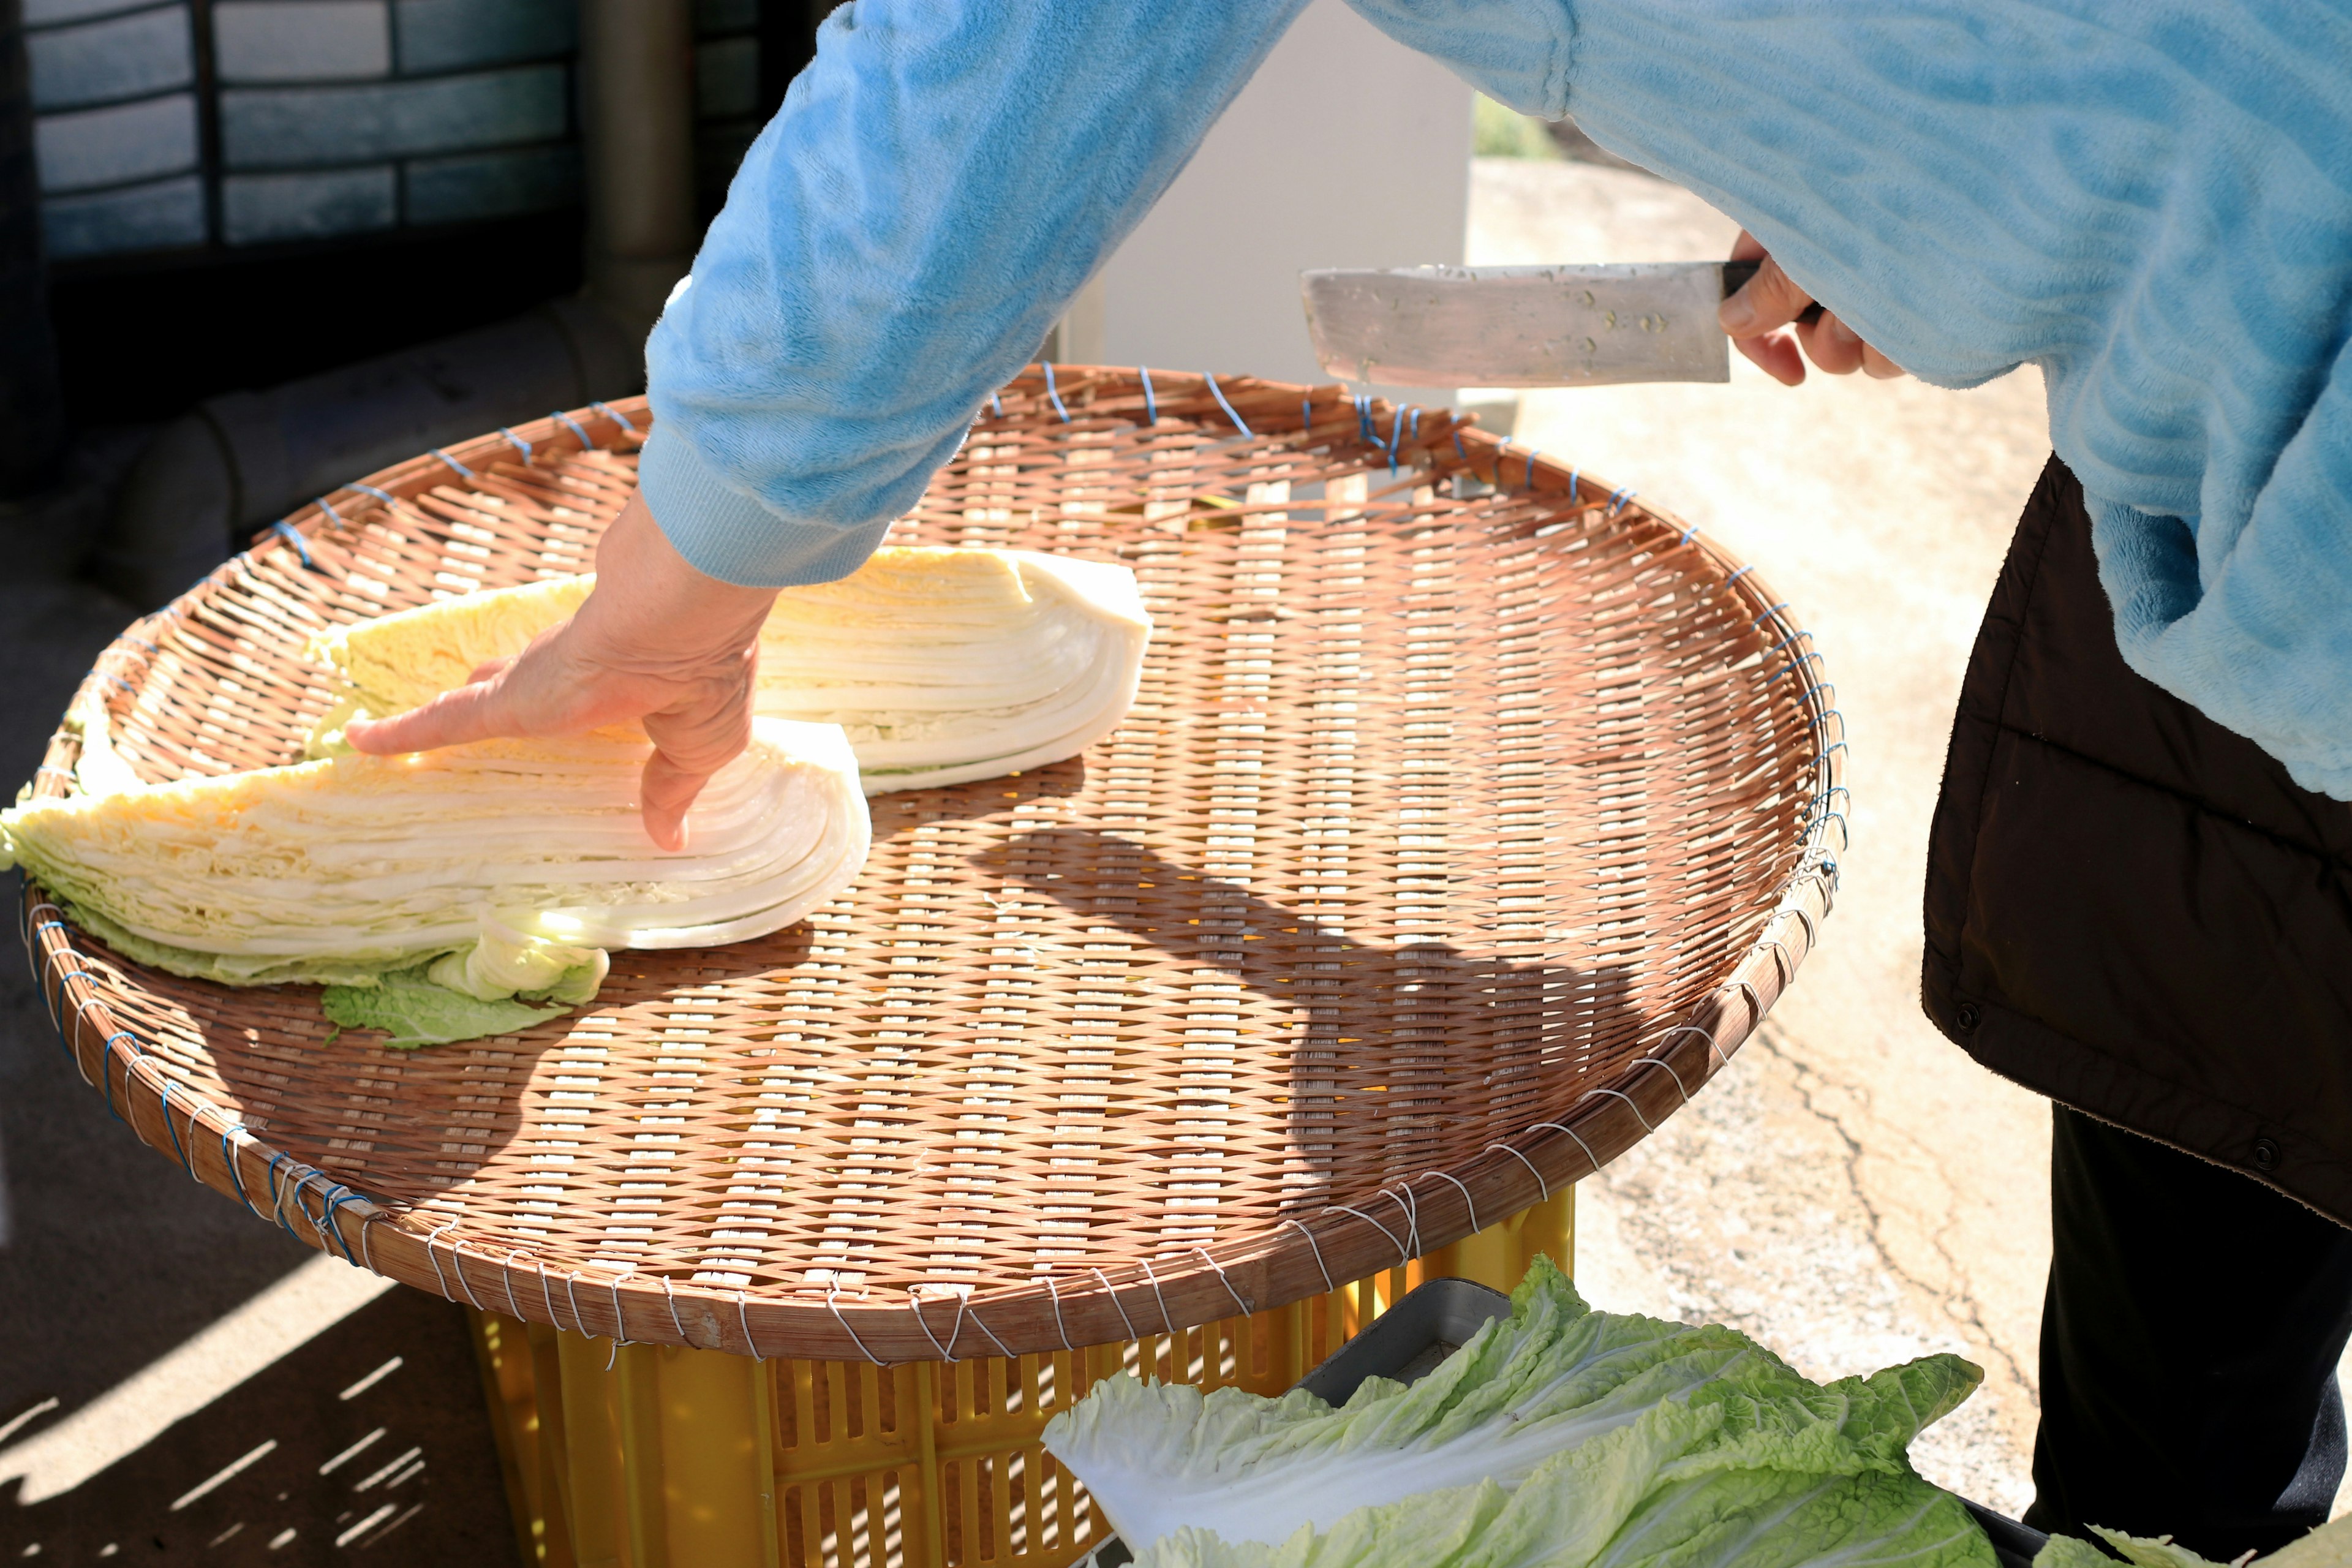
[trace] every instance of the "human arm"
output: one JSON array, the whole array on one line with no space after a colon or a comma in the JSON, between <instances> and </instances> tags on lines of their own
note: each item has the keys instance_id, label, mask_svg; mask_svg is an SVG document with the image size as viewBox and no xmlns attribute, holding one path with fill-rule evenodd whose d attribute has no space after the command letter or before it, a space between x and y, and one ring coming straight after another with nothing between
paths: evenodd
<instances>
[{"instance_id":1,"label":"human arm","mask_svg":"<svg viewBox=\"0 0 2352 1568\"><path fill-rule=\"evenodd\" d=\"M648 344L648 381L657 423L643 457L642 484L669 538L696 567L725 581L776 586L827 580L853 571L955 449L984 397L1028 360L1071 299L1171 181L1305 0L857 0L824 24L817 56L746 157L685 288L672 301Z\"/></svg>"},{"instance_id":2,"label":"human arm","mask_svg":"<svg viewBox=\"0 0 2352 1568\"><path fill-rule=\"evenodd\" d=\"M641 490L599 546L599 585L576 616L470 685L408 715L346 731L359 750L389 752L642 718L656 744L640 801L650 835L667 847L682 843L684 814L707 776L745 744L757 628L778 586L830 580L856 570L958 445L986 395L1024 363L1077 290L1175 174L1305 0L859 0L825 22L817 56L745 159L722 212L647 345L655 426L640 460Z\"/></svg>"}]
</instances>

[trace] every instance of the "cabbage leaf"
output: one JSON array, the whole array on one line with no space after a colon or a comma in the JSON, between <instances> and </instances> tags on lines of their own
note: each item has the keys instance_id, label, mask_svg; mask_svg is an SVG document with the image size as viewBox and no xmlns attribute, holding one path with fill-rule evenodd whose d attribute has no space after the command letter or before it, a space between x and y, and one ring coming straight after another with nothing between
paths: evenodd
<instances>
[{"instance_id":1,"label":"cabbage leaf","mask_svg":"<svg viewBox=\"0 0 2352 1568\"><path fill-rule=\"evenodd\" d=\"M754 686L754 710L768 717L842 725L857 757L867 794L935 786L1017 772L1075 755L1118 726L1134 700L1151 626L1132 572L1125 566L1038 552L974 548L885 547L847 579L782 590L762 627ZM312 730L310 754L330 756L346 749L341 731L352 718L394 716L464 683L480 664L516 653L578 609L594 584L590 575L468 594L326 632L312 640L312 655L335 667L346 682L340 701Z\"/></svg>"},{"instance_id":2,"label":"cabbage leaf","mask_svg":"<svg viewBox=\"0 0 2352 1568\"><path fill-rule=\"evenodd\" d=\"M759 719L747 751L713 775L692 811L687 848L664 852L646 837L635 797L650 743L635 726L559 739L489 741L403 757L358 756L153 784L115 782L95 793L27 801L0 815L0 866L22 865L82 927L135 963L235 986L310 981L346 990L392 989L395 996L336 995L330 1012L419 1044L504 1031L594 998L614 949L711 946L764 934L797 921L854 880L866 856L871 829L853 757L838 727ZM91 783L121 771L100 717L84 740L102 762Z\"/></svg>"},{"instance_id":3,"label":"cabbage leaf","mask_svg":"<svg viewBox=\"0 0 2352 1568\"><path fill-rule=\"evenodd\" d=\"M329 985L321 993L321 1011L341 1028L383 1030L389 1037L383 1043L391 1048L406 1049L514 1033L571 1011L567 1005L537 1006L515 997L488 1001L434 983L422 969L386 973L372 985Z\"/></svg>"},{"instance_id":4,"label":"cabbage leaf","mask_svg":"<svg viewBox=\"0 0 2352 1568\"><path fill-rule=\"evenodd\" d=\"M1718 1325L1693 1326L1591 1310L1549 1259L1538 1258L1514 1296L1514 1309L1411 1387L1372 1378L1339 1409L1300 1389L1273 1400L1229 1387L1206 1394L1186 1384L1144 1384L1125 1373L1104 1381L1045 1429L1044 1445L1087 1485L1123 1539L1138 1551L1187 1525L1213 1531L1228 1542L1282 1543L1304 1525L1328 1531L1355 1510L1418 1492L1492 1483L1510 1492L1557 1455L1579 1450L1672 1406L1696 1425L1673 1427L1689 1445L1660 1458L1645 1487L1727 1466L1769 1467L1810 1477L1911 1474L1906 1451L1916 1432L1957 1405L1980 1381L1980 1370L1953 1355L1933 1356L1866 1377L1817 1385L1745 1336Z\"/></svg>"}]
</instances>

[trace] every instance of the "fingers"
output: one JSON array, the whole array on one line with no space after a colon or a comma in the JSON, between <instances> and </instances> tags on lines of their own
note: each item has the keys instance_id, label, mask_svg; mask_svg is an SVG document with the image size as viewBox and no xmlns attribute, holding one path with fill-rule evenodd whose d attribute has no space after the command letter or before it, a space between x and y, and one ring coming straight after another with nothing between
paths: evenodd
<instances>
[{"instance_id":1,"label":"fingers","mask_svg":"<svg viewBox=\"0 0 2352 1568\"><path fill-rule=\"evenodd\" d=\"M658 847L671 851L684 850L688 843L687 812L710 776L709 773L682 768L665 752L657 750L647 761L641 774L640 810L648 835Z\"/></svg>"},{"instance_id":2,"label":"fingers","mask_svg":"<svg viewBox=\"0 0 2352 1568\"><path fill-rule=\"evenodd\" d=\"M1801 384L1807 374L1803 356L1791 334L1786 331L1766 335L1735 339L1733 345L1740 353L1784 385L1792 387Z\"/></svg>"},{"instance_id":3,"label":"fingers","mask_svg":"<svg viewBox=\"0 0 2352 1568\"><path fill-rule=\"evenodd\" d=\"M1823 311L1811 323L1801 320L1814 302L1810 294L1785 273L1753 237L1743 230L1731 248L1732 260L1759 259L1757 274L1719 307L1719 322L1742 354L1784 385L1800 385L1806 377L1806 359L1826 374L1846 375L1859 369L1875 379L1890 379L1906 374L1832 312Z\"/></svg>"},{"instance_id":4,"label":"fingers","mask_svg":"<svg viewBox=\"0 0 2352 1568\"><path fill-rule=\"evenodd\" d=\"M1725 331L1736 339L1759 336L1795 321L1814 302L1811 295L1786 275L1772 258L1762 255L1758 271L1745 285L1723 301L1718 310L1718 320ZM1738 254L1740 246L1735 246L1735 259L1742 259ZM1753 239L1743 234L1742 238L1754 246Z\"/></svg>"},{"instance_id":5,"label":"fingers","mask_svg":"<svg viewBox=\"0 0 2352 1568\"><path fill-rule=\"evenodd\" d=\"M1806 379L1804 359L1789 332L1780 330L1801 316L1812 301L1780 268L1755 237L1743 229L1732 247L1731 260L1760 260L1759 271L1739 289L1724 300L1717 320L1740 353L1784 385L1797 386Z\"/></svg>"},{"instance_id":6,"label":"fingers","mask_svg":"<svg viewBox=\"0 0 2352 1568\"><path fill-rule=\"evenodd\" d=\"M394 754L429 750L517 732L508 711L504 680L495 679L446 692L406 713L384 720L356 721L345 726L344 736L358 752L374 754Z\"/></svg>"},{"instance_id":7,"label":"fingers","mask_svg":"<svg viewBox=\"0 0 2352 1568\"><path fill-rule=\"evenodd\" d=\"M1796 335L1813 363L1824 373L1838 375L1851 374L1863 365L1864 346L1861 338L1834 313L1825 312L1815 324L1797 327Z\"/></svg>"},{"instance_id":8,"label":"fingers","mask_svg":"<svg viewBox=\"0 0 2352 1568\"><path fill-rule=\"evenodd\" d=\"M752 683L757 647L746 650L728 672L698 680L666 710L645 716L644 726L656 751L646 764L639 802L648 835L664 849L680 849L686 843L685 814L709 777L747 748L751 738Z\"/></svg>"}]
</instances>

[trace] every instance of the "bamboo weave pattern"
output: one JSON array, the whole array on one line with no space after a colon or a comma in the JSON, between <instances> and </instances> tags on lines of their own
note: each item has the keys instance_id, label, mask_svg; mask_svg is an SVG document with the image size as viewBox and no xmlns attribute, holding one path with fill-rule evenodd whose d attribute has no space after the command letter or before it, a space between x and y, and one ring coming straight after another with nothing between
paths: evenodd
<instances>
[{"instance_id":1,"label":"bamboo weave pattern","mask_svg":"<svg viewBox=\"0 0 2352 1568\"><path fill-rule=\"evenodd\" d=\"M1139 702L1122 730L1083 757L1015 777L876 798L874 855L855 887L801 927L722 950L619 953L599 1002L525 1034L407 1054L330 1030L310 987L233 990L149 972L110 953L28 887L26 935L68 1049L139 1134L222 1192L376 1270L482 1308L591 1334L759 1353L895 1362L1085 1346L1296 1301L1490 1225L1627 1149L1718 1068L1793 975L1828 910L1843 841L1842 728L1814 652L1755 574L1639 500L1432 412L1354 403L1338 388L1078 367L1034 368L1007 386L893 540L1063 550L1133 566L1157 625ZM417 458L326 498L115 643L90 676L127 760L150 780L293 761L331 681L302 651L320 625L589 566L597 532L628 498L646 412L636 403L578 411ZM36 787L62 792L79 742L61 732Z\"/></svg>"}]
</instances>

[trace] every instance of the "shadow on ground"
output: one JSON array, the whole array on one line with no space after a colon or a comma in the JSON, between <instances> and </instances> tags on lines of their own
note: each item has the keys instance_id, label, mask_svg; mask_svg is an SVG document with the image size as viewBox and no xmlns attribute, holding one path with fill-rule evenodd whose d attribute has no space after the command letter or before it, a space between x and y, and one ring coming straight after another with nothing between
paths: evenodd
<instances>
[{"instance_id":1,"label":"shadow on ground","mask_svg":"<svg viewBox=\"0 0 2352 1568\"><path fill-rule=\"evenodd\" d=\"M26 1506L16 1482L0 1484L0 1560L52 1563L322 1563L364 1549L388 1562L479 1565L514 1562L515 1547L491 1442L485 1399L457 1308L395 1288L77 1485ZM64 1054L21 952L0 953L0 1449L37 1437L289 1275L314 1255L289 1236L197 1184L116 1121ZM0 585L0 782L28 780L81 674L133 613L96 588L29 572ZM267 1442L277 1447L183 1509L171 1504ZM346 1402L340 1393L396 1356L401 1368ZM338 1468L320 1467L378 1427L383 1434Z\"/></svg>"},{"instance_id":2,"label":"shadow on ground","mask_svg":"<svg viewBox=\"0 0 2352 1568\"><path fill-rule=\"evenodd\" d=\"M0 1496L0 1559L63 1563L328 1564L355 1554L394 1563L486 1565L512 1561L517 1551L462 1310L410 1289L392 1289L72 1489L26 1506Z\"/></svg>"}]
</instances>

